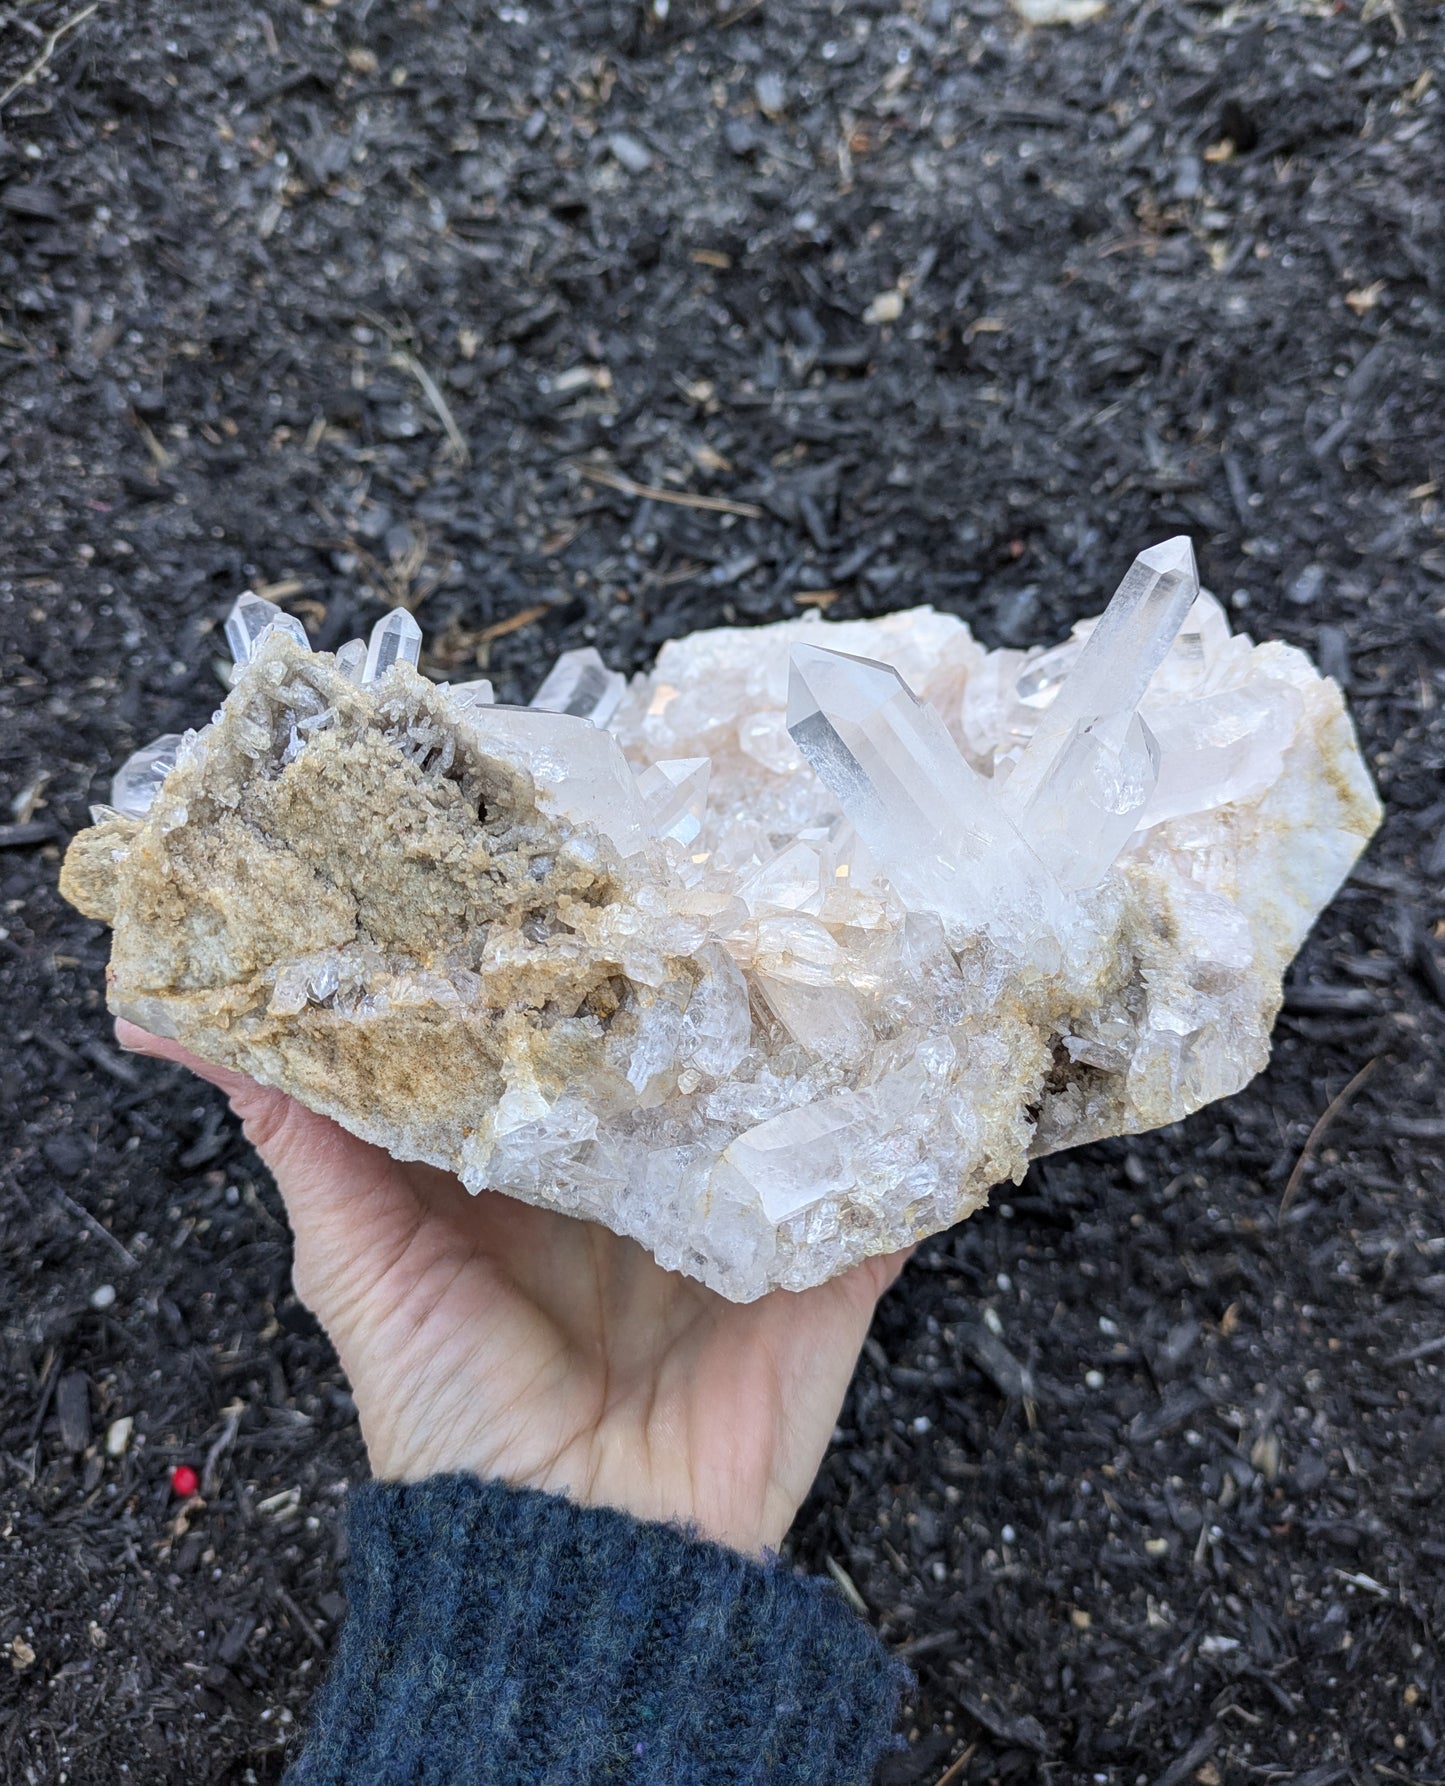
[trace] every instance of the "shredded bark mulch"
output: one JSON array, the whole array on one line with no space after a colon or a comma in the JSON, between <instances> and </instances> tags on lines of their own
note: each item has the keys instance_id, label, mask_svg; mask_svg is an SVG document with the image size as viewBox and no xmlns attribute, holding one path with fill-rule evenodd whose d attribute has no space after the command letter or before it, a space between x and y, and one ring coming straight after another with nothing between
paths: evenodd
<instances>
[{"instance_id":1,"label":"shredded bark mulch","mask_svg":"<svg viewBox=\"0 0 1445 1786\"><path fill-rule=\"evenodd\" d=\"M1101 604L1140 545L1185 530L1238 626L1301 644L1345 684L1390 818L1296 964L1270 1070L1245 1093L1165 1132L1055 1157L923 1252L883 1309L792 1552L840 1581L919 1677L889 1782L1370 1783L1445 1779L1445 1174L1445 599L1441 11L1414 0L1227 6L1141 0L1075 29L1030 30L999 0L779 0L567 3L11 0L0 6L0 956L7 1033L0 1088L0 1780L275 1783L342 1620L340 1508L364 1467L350 1398L327 1343L289 1291L289 1243L276 1194L209 1090L115 1050L102 1004L106 937L57 898L59 852L131 748L205 718L219 699L220 621L241 586L260 586L329 648L404 601L425 626L435 674L492 674L502 698L526 699L558 649L590 641L626 669L694 626L937 603L993 644L1049 639ZM171 1493L174 1464L198 1472L198 1499Z\"/></svg>"}]
</instances>

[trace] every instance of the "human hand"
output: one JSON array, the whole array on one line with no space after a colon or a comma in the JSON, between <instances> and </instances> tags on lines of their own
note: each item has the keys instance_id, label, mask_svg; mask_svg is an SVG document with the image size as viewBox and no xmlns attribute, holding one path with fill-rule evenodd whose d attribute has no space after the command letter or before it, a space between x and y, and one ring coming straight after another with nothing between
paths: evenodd
<instances>
[{"instance_id":1,"label":"human hand","mask_svg":"<svg viewBox=\"0 0 1445 1786\"><path fill-rule=\"evenodd\" d=\"M877 1300L902 1270L907 1253L872 1259L817 1288L735 1305L689 1278L663 1270L641 1246L601 1227L492 1192L470 1195L455 1178L427 1165L401 1163L293 1100L121 1021L116 1032L123 1047L184 1065L223 1091L280 1188L295 1233L295 1290L330 1334L352 1387L373 1472L380 1479L416 1481L439 1472L465 1471L624 1510L640 1518L693 1525L704 1535L750 1555L777 1548L816 1476Z\"/></svg>"}]
</instances>

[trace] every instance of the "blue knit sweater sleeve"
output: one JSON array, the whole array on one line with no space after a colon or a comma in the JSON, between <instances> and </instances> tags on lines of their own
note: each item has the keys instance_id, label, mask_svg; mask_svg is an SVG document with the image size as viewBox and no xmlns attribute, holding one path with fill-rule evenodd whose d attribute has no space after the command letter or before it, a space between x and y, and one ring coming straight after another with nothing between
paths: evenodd
<instances>
[{"instance_id":1,"label":"blue knit sweater sleeve","mask_svg":"<svg viewBox=\"0 0 1445 1786\"><path fill-rule=\"evenodd\" d=\"M350 1510L349 1615L301 1753L287 1772L287 1786L735 1786L865 1786L890 1739L906 1672L829 1586L661 1525L493 1481L452 1474L413 1485L369 1484L355 1493Z\"/></svg>"}]
</instances>

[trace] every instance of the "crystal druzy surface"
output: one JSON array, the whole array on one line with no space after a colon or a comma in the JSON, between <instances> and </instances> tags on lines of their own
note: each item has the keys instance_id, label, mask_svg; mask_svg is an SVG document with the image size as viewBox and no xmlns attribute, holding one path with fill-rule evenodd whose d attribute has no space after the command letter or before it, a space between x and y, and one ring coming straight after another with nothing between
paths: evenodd
<instances>
[{"instance_id":1,"label":"crystal druzy surface","mask_svg":"<svg viewBox=\"0 0 1445 1786\"><path fill-rule=\"evenodd\" d=\"M1337 689L1296 649L1232 634L1220 605L1199 589L1190 542L1177 538L1140 555L1105 615L1049 650L983 652L961 620L923 608L876 620L707 631L674 642L630 685L591 649L563 654L528 709L496 705L489 682L437 686L418 673L421 631L400 609L334 655L309 651L298 623L248 595L229 618L236 682L210 725L135 753L65 862L64 892L113 928L111 1008L298 1097L402 1158L427 1160L483 1187L603 1222L736 1300L811 1283L957 1221L1042 1152L1168 1122L1241 1087L1264 1065L1285 967L1377 824L1380 812Z\"/></svg>"}]
</instances>

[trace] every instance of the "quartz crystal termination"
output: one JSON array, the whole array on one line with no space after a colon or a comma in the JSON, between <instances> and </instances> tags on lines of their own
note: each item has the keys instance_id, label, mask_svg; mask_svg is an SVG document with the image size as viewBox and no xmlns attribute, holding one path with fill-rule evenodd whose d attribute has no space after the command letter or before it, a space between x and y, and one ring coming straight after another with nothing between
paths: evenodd
<instances>
[{"instance_id":1,"label":"quartz crystal termination","mask_svg":"<svg viewBox=\"0 0 1445 1786\"><path fill-rule=\"evenodd\" d=\"M1265 1062L1284 969L1380 817L1339 693L1296 649L1239 636L1198 582L1185 540L1142 553L1104 616L1045 649L983 653L960 620L922 608L876 620L709 631L671 642L629 687L591 649L565 654L529 707L498 706L486 681L445 688L422 677L417 623L400 609L334 654L309 651L300 623L248 591L230 616L235 684L212 723L134 753L66 857L61 888L84 911L111 924L110 1006L202 1055L283 1088L401 1158L429 1160L465 1182L606 1224L736 1300L807 1285L959 1220L1042 1152L1169 1122L1243 1085Z\"/></svg>"},{"instance_id":2,"label":"quartz crystal termination","mask_svg":"<svg viewBox=\"0 0 1445 1786\"><path fill-rule=\"evenodd\" d=\"M177 752L184 742L182 734L165 734L130 755L113 778L111 792L111 805L116 812L131 817L142 817L149 809L159 789L176 764Z\"/></svg>"},{"instance_id":3,"label":"quartz crystal termination","mask_svg":"<svg viewBox=\"0 0 1445 1786\"><path fill-rule=\"evenodd\" d=\"M688 847L698 839L705 815L710 763L706 757L657 762L637 776L637 790L645 803L652 826L657 836L671 838Z\"/></svg>"},{"instance_id":4,"label":"quartz crystal termination","mask_svg":"<svg viewBox=\"0 0 1445 1786\"><path fill-rule=\"evenodd\" d=\"M398 606L376 623L370 636L361 677L362 686L369 687L376 683L399 661L415 667L419 661L423 633L412 615Z\"/></svg>"},{"instance_id":5,"label":"quartz crystal termination","mask_svg":"<svg viewBox=\"0 0 1445 1786\"><path fill-rule=\"evenodd\" d=\"M1041 854L1065 886L1076 889L1096 884L1133 833L1157 782L1160 757L1157 742L1137 710L1200 591L1192 542L1181 535L1139 554L1000 790L1000 804L1036 842Z\"/></svg>"},{"instance_id":6,"label":"quartz crystal termination","mask_svg":"<svg viewBox=\"0 0 1445 1786\"><path fill-rule=\"evenodd\" d=\"M237 668L244 666L254 655L262 639L273 630L284 631L304 648L308 648L307 636L299 620L287 614L274 604L250 591L246 591L237 599L225 624L227 642Z\"/></svg>"},{"instance_id":7,"label":"quartz crystal termination","mask_svg":"<svg viewBox=\"0 0 1445 1786\"><path fill-rule=\"evenodd\" d=\"M595 648L588 647L562 653L529 704L534 709L562 713L586 719L598 727L606 727L615 713L626 691L626 678L606 666Z\"/></svg>"},{"instance_id":8,"label":"quartz crystal termination","mask_svg":"<svg viewBox=\"0 0 1445 1786\"><path fill-rule=\"evenodd\" d=\"M792 647L787 720L789 734L878 861L886 863L893 888L911 905L935 911L954 927L976 930L1031 918L1040 934L1058 913L1057 889L982 777L968 765L937 711L918 700L894 668L801 642Z\"/></svg>"}]
</instances>

